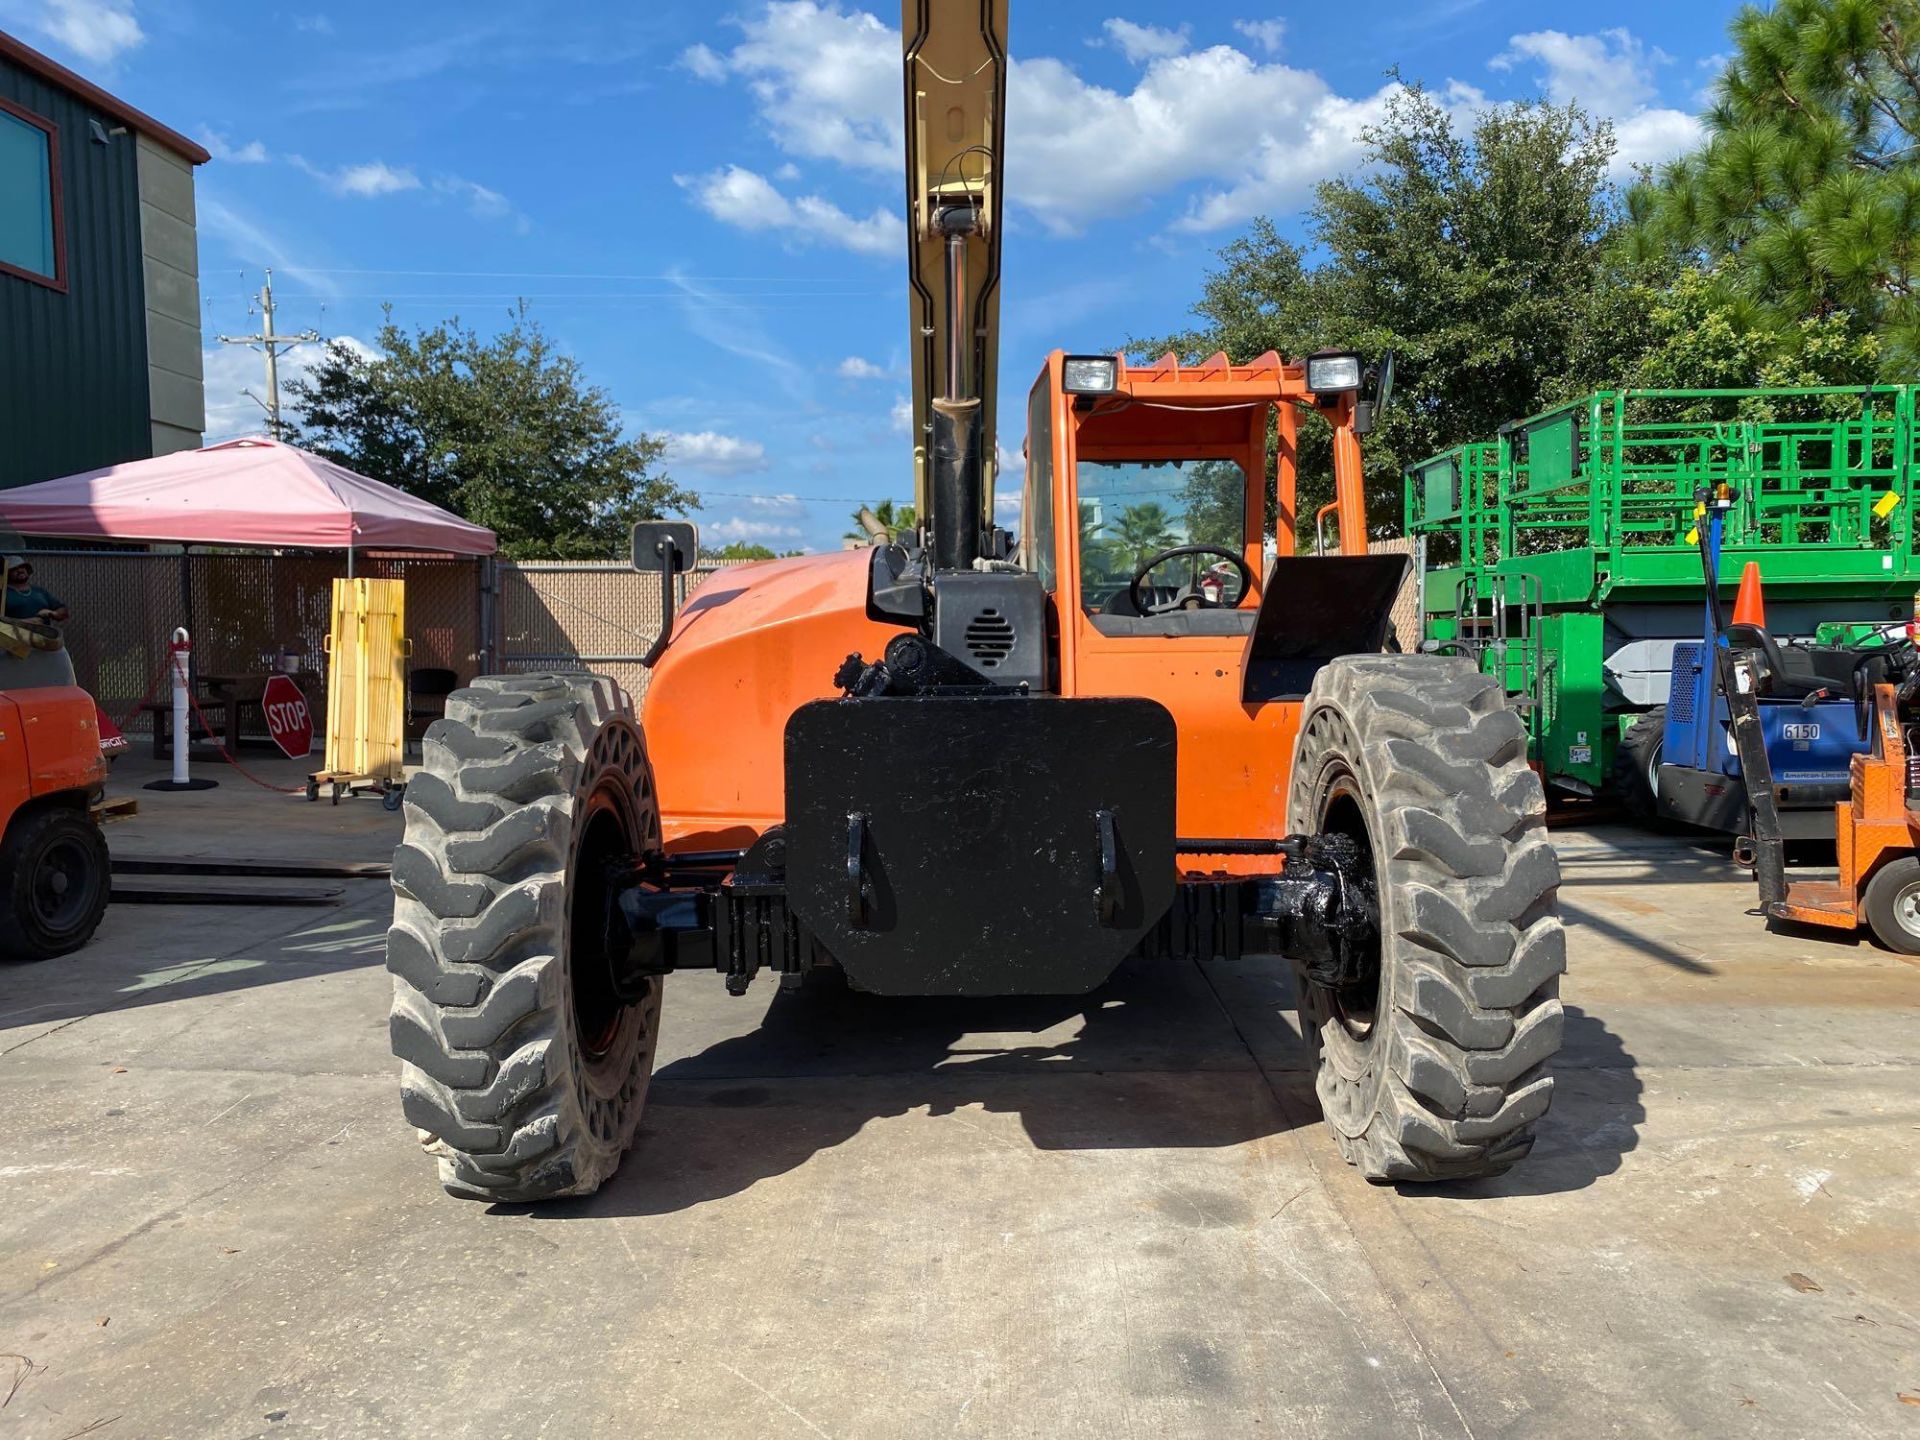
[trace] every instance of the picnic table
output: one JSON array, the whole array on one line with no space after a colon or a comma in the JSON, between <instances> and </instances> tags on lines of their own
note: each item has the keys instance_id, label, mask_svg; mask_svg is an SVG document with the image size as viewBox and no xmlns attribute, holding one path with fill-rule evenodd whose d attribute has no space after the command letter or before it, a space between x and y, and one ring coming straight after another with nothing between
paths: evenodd
<instances>
[{"instance_id":1,"label":"picnic table","mask_svg":"<svg viewBox=\"0 0 1920 1440\"><path fill-rule=\"evenodd\" d=\"M232 674L199 674L198 706L209 725L221 722L228 754L237 754L241 740L241 723L244 710L260 711L266 684L278 671L263 671ZM170 748L170 727L161 721L171 714L171 700L163 695L144 707L154 713L153 754L156 759L165 758ZM324 716L325 676L318 671L303 671L287 674L305 695L316 718ZM190 734L200 734L199 722L190 720Z\"/></svg>"}]
</instances>

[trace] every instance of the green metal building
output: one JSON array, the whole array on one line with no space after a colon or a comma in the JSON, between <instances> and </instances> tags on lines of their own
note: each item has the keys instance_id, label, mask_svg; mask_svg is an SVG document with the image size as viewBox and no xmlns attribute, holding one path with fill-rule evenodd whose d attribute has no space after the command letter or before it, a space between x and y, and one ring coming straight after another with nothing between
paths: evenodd
<instances>
[{"instance_id":1,"label":"green metal building","mask_svg":"<svg viewBox=\"0 0 1920 1440\"><path fill-rule=\"evenodd\" d=\"M1701 568L1694 527L1697 489L1728 485L1739 497L1726 525L1719 580L1734 586L1748 561L1760 563L1769 628L1778 638L1812 637L1824 626L1906 619L1920 587L1914 509L1920 502L1920 386L1849 389L1601 392L1503 427L1496 440L1459 447L1415 465L1406 474L1406 527L1420 548L1422 634L1431 643L1465 650L1502 679L1529 722L1536 758L1549 782L1582 794L1608 787L1617 741L1637 715L1665 705L1674 642L1698 638L1703 629Z\"/></svg>"},{"instance_id":2,"label":"green metal building","mask_svg":"<svg viewBox=\"0 0 1920 1440\"><path fill-rule=\"evenodd\" d=\"M15 486L200 445L205 419L193 171L209 158L208 151L0 31L0 487Z\"/></svg>"}]
</instances>

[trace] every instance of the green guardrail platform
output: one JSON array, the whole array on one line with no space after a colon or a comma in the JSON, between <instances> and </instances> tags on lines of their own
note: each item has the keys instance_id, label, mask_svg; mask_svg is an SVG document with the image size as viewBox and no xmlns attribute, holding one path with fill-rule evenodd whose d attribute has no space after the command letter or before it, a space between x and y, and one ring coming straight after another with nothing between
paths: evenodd
<instances>
[{"instance_id":1,"label":"green guardrail platform","mask_svg":"<svg viewBox=\"0 0 1920 1440\"><path fill-rule=\"evenodd\" d=\"M1528 721L1535 759L1550 782L1578 793L1599 793L1609 785L1617 740L1638 715L1664 706L1673 643L1702 633L1700 563L1694 539L1696 493L1702 487L1730 486L1739 499L1727 519L1719 578L1733 587L1750 560L1760 564L1770 629L1780 637L1813 636L1822 628L1909 618L1920 579L1914 534L1920 486L1919 385L1852 388L1602 391L1503 427L1495 439L1456 447L1405 472L1406 532L1419 543L1423 637L1431 644L1470 653L1501 680Z\"/></svg>"}]
</instances>

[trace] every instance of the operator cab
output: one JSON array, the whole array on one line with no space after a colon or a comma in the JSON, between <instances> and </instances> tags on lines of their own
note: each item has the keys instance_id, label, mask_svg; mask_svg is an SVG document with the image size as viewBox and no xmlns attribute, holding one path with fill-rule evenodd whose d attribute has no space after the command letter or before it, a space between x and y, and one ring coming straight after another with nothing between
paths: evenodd
<instances>
[{"instance_id":1,"label":"operator cab","mask_svg":"<svg viewBox=\"0 0 1920 1440\"><path fill-rule=\"evenodd\" d=\"M1099 639L1244 639L1253 633L1271 559L1294 554L1295 441L1302 413L1351 436L1370 420L1389 383L1348 354L1289 364L1270 354L1239 366L1220 356L1184 367L1171 355L1147 367L1129 367L1121 357L1056 355L1050 357L1030 393L1019 559L1052 597L1061 629ZM1334 457L1357 500L1358 443ZM1358 512L1342 505L1343 521Z\"/></svg>"}]
</instances>

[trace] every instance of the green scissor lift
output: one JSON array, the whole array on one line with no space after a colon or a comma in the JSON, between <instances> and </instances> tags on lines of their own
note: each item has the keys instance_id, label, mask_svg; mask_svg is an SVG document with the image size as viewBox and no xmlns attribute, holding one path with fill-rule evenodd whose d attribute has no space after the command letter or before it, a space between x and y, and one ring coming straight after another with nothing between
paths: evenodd
<instances>
[{"instance_id":1,"label":"green scissor lift","mask_svg":"<svg viewBox=\"0 0 1920 1440\"><path fill-rule=\"evenodd\" d=\"M1700 562L1693 533L1697 489L1727 485L1739 496L1726 524L1720 579L1735 585L1748 561L1760 562L1769 626L1777 638L1829 634L1843 626L1909 618L1920 579L1913 532L1920 464L1915 385L1848 389L1603 391L1503 427L1496 440L1465 445L1424 460L1406 473L1406 529L1419 542L1422 629L1427 643L1474 654L1485 671L1499 675L1529 723L1535 760L1550 783L1582 795L1607 789L1619 740L1638 715L1665 705L1673 642L1701 635Z\"/></svg>"}]
</instances>

